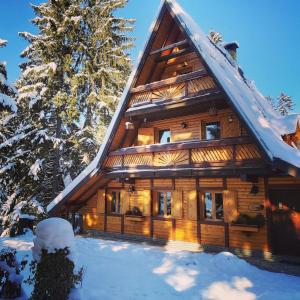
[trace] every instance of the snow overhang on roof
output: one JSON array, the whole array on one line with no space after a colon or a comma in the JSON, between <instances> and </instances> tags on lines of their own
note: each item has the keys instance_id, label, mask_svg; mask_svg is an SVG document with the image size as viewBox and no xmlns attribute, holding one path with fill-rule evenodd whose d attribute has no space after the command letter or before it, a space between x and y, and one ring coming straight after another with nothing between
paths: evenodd
<instances>
[{"instance_id":1,"label":"snow overhang on roof","mask_svg":"<svg viewBox=\"0 0 300 300\"><path fill-rule=\"evenodd\" d=\"M286 170L295 176L299 175L298 169L300 168L300 151L287 145L282 139L282 136L290 132L293 125L296 117L284 117L279 115L272 107L261 93L256 88L253 82L246 79L241 69L238 65L230 56L224 47L215 45L193 20L179 5L175 0L166 0L161 3L158 16L149 28L150 36L146 43L144 50L147 48L152 31L165 5L177 19L181 26L186 32L195 48L202 57L210 71L214 74L220 86L224 91L240 116L245 122L271 162L277 162L276 165L280 167L285 166ZM113 118L108 129L103 142L95 159L84 171L71 182L69 186L58 195L47 207L47 211L51 212L55 207L72 194L74 189L88 178L94 176L100 169L111 142L121 116L124 112L127 105L129 94L129 90L136 75L139 66L143 58L144 51L142 51L137 59L137 63L130 76L127 84Z\"/></svg>"}]
</instances>

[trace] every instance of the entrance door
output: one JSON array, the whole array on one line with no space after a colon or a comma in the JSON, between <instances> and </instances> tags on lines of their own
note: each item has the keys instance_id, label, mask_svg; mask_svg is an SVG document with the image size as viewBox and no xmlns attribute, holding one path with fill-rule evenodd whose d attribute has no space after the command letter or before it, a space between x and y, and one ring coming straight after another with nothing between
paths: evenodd
<instances>
[{"instance_id":1,"label":"entrance door","mask_svg":"<svg viewBox=\"0 0 300 300\"><path fill-rule=\"evenodd\" d=\"M272 207L271 222L271 240L274 253L277 254L296 255L300 256L300 189L298 190L274 190L270 192L270 199Z\"/></svg>"}]
</instances>

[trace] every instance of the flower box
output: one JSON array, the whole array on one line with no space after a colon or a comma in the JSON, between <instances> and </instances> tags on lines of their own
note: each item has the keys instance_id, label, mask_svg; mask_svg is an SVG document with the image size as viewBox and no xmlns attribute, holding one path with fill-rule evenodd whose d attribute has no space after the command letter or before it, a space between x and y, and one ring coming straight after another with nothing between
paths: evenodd
<instances>
[{"instance_id":1,"label":"flower box","mask_svg":"<svg viewBox=\"0 0 300 300\"><path fill-rule=\"evenodd\" d=\"M126 216L126 220L134 222L140 222L144 221L144 218L146 217L142 216L128 215Z\"/></svg>"},{"instance_id":2,"label":"flower box","mask_svg":"<svg viewBox=\"0 0 300 300\"><path fill-rule=\"evenodd\" d=\"M257 232L259 231L259 227L258 225L254 225L238 224L232 224L231 227L232 230L236 231L253 232Z\"/></svg>"}]
</instances>

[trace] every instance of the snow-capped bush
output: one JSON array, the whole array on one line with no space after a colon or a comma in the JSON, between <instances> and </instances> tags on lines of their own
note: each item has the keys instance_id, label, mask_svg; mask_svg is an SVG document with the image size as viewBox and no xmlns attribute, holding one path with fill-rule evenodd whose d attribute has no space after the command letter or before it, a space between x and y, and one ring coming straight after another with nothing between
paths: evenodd
<instances>
[{"instance_id":1,"label":"snow-capped bush","mask_svg":"<svg viewBox=\"0 0 300 300\"><path fill-rule=\"evenodd\" d=\"M64 300L69 299L70 294L72 291L72 297L76 296L79 299L77 294L74 290L78 284L80 284L82 280L83 271L82 267L78 272L75 271L74 254L74 234L71 224L66 220L59 218L50 218L40 222L37 226L36 231L36 236L32 250L34 260L31 264L30 268L33 276L29 278L28 283L33 284L34 288L31 297L32 300L48 299Z\"/></svg>"},{"instance_id":2,"label":"snow-capped bush","mask_svg":"<svg viewBox=\"0 0 300 300\"><path fill-rule=\"evenodd\" d=\"M18 298L20 300L27 299L22 289L22 283L23 277L19 273L23 270L27 263L28 262L24 260L19 264L16 259L16 250L9 248L3 248L0 253L0 299L14 299Z\"/></svg>"}]
</instances>

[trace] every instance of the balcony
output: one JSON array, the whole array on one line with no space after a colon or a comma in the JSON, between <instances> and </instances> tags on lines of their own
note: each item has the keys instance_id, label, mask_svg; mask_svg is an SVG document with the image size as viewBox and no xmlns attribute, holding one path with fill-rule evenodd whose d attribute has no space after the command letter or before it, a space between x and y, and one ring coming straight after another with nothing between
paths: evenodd
<instances>
[{"instance_id":1,"label":"balcony","mask_svg":"<svg viewBox=\"0 0 300 300\"><path fill-rule=\"evenodd\" d=\"M220 98L221 92L213 80L208 74L206 70L202 69L194 72L163 80L134 88L131 89L131 97L128 109L125 114L127 116L135 116L140 114L149 113L166 108L168 109L173 107L176 108L193 104L197 102L212 100L212 98Z\"/></svg>"},{"instance_id":2,"label":"balcony","mask_svg":"<svg viewBox=\"0 0 300 300\"><path fill-rule=\"evenodd\" d=\"M214 169L227 168L252 167L256 164L262 163L262 157L258 149L249 137L240 137L238 138L228 138L220 140L206 141L194 141L165 144L156 144L143 146L124 148L111 152L108 157L105 163L105 168L110 172L118 173L119 172L137 172L140 170L193 169Z\"/></svg>"}]
</instances>

